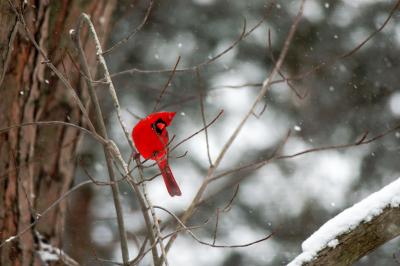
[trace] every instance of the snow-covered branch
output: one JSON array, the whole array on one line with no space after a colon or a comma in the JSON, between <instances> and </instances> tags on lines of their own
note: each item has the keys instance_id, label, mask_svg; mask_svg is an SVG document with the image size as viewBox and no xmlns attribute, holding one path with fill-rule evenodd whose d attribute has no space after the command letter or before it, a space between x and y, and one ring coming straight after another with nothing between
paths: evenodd
<instances>
[{"instance_id":1,"label":"snow-covered branch","mask_svg":"<svg viewBox=\"0 0 400 266\"><path fill-rule=\"evenodd\" d=\"M400 178L378 191L372 194L363 200L351 207L345 210L327 222L318 230L311 235L308 239L303 242L302 247L303 252L287 265L289 266L312 265L350 265L376 248L397 236L400 234Z\"/></svg>"}]
</instances>

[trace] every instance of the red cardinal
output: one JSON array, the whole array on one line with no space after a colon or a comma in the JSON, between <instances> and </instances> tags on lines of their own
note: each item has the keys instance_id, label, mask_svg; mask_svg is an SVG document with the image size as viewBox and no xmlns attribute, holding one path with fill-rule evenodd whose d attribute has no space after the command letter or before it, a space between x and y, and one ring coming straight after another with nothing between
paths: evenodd
<instances>
[{"instance_id":1,"label":"red cardinal","mask_svg":"<svg viewBox=\"0 0 400 266\"><path fill-rule=\"evenodd\" d=\"M174 112L157 112L149 115L145 118L139 121L133 129L132 133L132 137L136 147L140 154L146 159L150 159L155 160L159 167L168 191L171 196L180 196L181 192L178 185L175 180L168 163L168 147L167 147L169 140L168 133L165 127L169 126L176 113Z\"/></svg>"}]
</instances>

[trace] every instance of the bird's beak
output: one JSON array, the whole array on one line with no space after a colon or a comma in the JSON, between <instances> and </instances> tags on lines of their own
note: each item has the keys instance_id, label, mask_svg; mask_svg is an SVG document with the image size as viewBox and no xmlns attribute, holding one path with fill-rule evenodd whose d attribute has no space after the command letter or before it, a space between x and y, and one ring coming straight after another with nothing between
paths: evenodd
<instances>
[{"instance_id":1,"label":"bird's beak","mask_svg":"<svg viewBox=\"0 0 400 266\"><path fill-rule=\"evenodd\" d=\"M166 127L165 123L158 123L157 126L158 129L162 130Z\"/></svg>"}]
</instances>

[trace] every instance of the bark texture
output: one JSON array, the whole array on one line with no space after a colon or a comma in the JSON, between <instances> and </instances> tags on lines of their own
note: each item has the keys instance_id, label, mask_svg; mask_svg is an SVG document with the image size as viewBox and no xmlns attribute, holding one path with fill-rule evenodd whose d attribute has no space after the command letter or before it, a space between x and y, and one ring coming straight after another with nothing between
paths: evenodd
<instances>
[{"instance_id":1,"label":"bark texture","mask_svg":"<svg viewBox=\"0 0 400 266\"><path fill-rule=\"evenodd\" d=\"M400 208L386 208L382 213L371 220L370 222L361 224L349 232L338 237L339 243L335 248L327 247L320 251L316 259L308 263L302 264L305 266L320 266L351 265L369 253L383 244L400 235Z\"/></svg>"},{"instance_id":2,"label":"bark texture","mask_svg":"<svg viewBox=\"0 0 400 266\"><path fill-rule=\"evenodd\" d=\"M13 129L0 135L0 243L26 228L45 209L71 187L75 167L75 155L80 137L80 132L74 128L58 126L29 126ZM0 0L0 128L28 122L54 120L71 122L83 126L82 116L77 106L66 89L53 73L42 64L43 58L30 42L12 10L7 0ZM73 28L79 15L83 11L91 15L99 35L103 42L109 30L108 26L117 1L99 0L76 1L68 0L17 1L12 0L14 4L22 10L28 27L53 64L67 77L83 101L87 103L86 90L77 70L67 55L67 51L73 54L73 47L69 38L69 29ZM16 240L5 244L0 249L0 265L42 265L35 250L34 230L38 231L50 241L53 246L60 247L64 226L66 206L65 201L39 220L38 224ZM86 42L85 47L90 65L96 65L93 44Z\"/></svg>"}]
</instances>

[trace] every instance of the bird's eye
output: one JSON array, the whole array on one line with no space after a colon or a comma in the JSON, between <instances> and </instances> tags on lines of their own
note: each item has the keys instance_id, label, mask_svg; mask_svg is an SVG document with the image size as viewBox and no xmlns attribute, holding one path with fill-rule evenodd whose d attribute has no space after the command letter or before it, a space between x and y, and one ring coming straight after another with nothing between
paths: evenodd
<instances>
[{"instance_id":1,"label":"bird's eye","mask_svg":"<svg viewBox=\"0 0 400 266\"><path fill-rule=\"evenodd\" d=\"M166 127L165 123L157 123L156 126L158 129L162 130Z\"/></svg>"},{"instance_id":2,"label":"bird's eye","mask_svg":"<svg viewBox=\"0 0 400 266\"><path fill-rule=\"evenodd\" d=\"M166 126L166 124L162 119L158 119L155 123L152 124L152 128L156 131L156 133L160 135L162 133Z\"/></svg>"}]
</instances>

